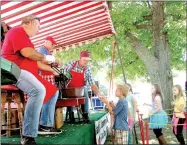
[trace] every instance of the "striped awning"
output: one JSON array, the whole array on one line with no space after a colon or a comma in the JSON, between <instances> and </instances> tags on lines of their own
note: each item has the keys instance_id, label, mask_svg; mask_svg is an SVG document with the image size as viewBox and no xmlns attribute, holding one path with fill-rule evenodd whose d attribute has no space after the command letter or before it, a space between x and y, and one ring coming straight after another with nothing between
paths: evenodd
<instances>
[{"instance_id":1,"label":"striped awning","mask_svg":"<svg viewBox=\"0 0 187 145\"><path fill-rule=\"evenodd\" d=\"M1 1L1 20L3 21L11 27L17 26L21 24L21 20L23 17L31 14L37 16L41 19L41 24L39 33L35 36L31 38L32 41L36 48L40 47L43 43L46 36L50 36L54 37L57 43L63 47L61 47L54 51L58 51L64 49L68 49L72 47L79 46L92 42L94 42L98 39L102 39L105 37L109 37L115 33L112 22L110 16L107 3L106 1L48 1L43 2L23 1L13 2Z\"/></svg>"}]
</instances>

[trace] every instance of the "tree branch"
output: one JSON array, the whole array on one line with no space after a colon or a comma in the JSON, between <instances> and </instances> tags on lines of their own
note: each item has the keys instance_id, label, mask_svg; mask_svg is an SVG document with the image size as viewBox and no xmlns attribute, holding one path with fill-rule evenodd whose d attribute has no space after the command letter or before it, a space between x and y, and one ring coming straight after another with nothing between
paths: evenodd
<instances>
[{"instance_id":1,"label":"tree branch","mask_svg":"<svg viewBox=\"0 0 187 145\"><path fill-rule=\"evenodd\" d=\"M136 28L139 29L145 29L152 30L152 25L147 25L144 24L140 25L136 25Z\"/></svg>"},{"instance_id":2,"label":"tree branch","mask_svg":"<svg viewBox=\"0 0 187 145\"><path fill-rule=\"evenodd\" d=\"M111 12L112 10L112 1L107 1L108 7Z\"/></svg>"},{"instance_id":3,"label":"tree branch","mask_svg":"<svg viewBox=\"0 0 187 145\"><path fill-rule=\"evenodd\" d=\"M130 42L131 42L132 48L143 61L145 64L146 65L151 65L155 66L154 65L156 66L158 62L158 61L151 53L140 41L135 35L128 31L127 31L125 35L128 37Z\"/></svg>"},{"instance_id":4,"label":"tree branch","mask_svg":"<svg viewBox=\"0 0 187 145\"><path fill-rule=\"evenodd\" d=\"M148 0L147 2L148 6L151 10L151 6Z\"/></svg>"},{"instance_id":5,"label":"tree branch","mask_svg":"<svg viewBox=\"0 0 187 145\"><path fill-rule=\"evenodd\" d=\"M143 20L152 20L152 14L144 16L143 15Z\"/></svg>"},{"instance_id":6,"label":"tree branch","mask_svg":"<svg viewBox=\"0 0 187 145\"><path fill-rule=\"evenodd\" d=\"M137 20L139 21L134 22L134 26L135 25L137 29L152 29L152 25L140 24L141 23L145 21L149 21L152 20L152 14L144 16L143 15L143 19L141 20Z\"/></svg>"}]
</instances>

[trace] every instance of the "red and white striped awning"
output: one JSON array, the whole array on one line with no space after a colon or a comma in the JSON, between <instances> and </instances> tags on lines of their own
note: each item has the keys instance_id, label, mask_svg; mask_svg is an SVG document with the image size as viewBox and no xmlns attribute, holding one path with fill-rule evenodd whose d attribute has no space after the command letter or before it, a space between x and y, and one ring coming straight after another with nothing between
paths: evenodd
<instances>
[{"instance_id":1,"label":"red and white striped awning","mask_svg":"<svg viewBox=\"0 0 187 145\"><path fill-rule=\"evenodd\" d=\"M11 27L13 27L21 24L21 20L24 16L31 15L31 14L37 16L41 19L41 24L39 33L35 36L31 38L31 39L34 44L36 48L40 47L43 43L46 36L50 36L54 37L58 44L62 46L62 48L59 48L57 51L61 50L65 48L67 49L71 47L79 46L83 44L87 44L87 43L96 41L98 38L101 39L105 37L109 37L115 33L111 19L106 1L65 1L59 2L52 1L40 2L36 2L32 1L25 1L13 2L1 1L1 19Z\"/></svg>"}]
</instances>

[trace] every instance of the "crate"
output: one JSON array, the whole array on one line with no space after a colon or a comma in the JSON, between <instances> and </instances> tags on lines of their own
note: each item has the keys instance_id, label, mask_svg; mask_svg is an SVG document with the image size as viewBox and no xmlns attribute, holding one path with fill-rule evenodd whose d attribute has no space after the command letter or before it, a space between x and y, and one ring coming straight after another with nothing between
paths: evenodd
<instances>
[{"instance_id":1,"label":"crate","mask_svg":"<svg viewBox=\"0 0 187 145\"><path fill-rule=\"evenodd\" d=\"M94 106L93 105L95 111L96 110L103 110L104 108L105 107L103 102L101 101L100 100L98 97L92 97L92 102Z\"/></svg>"}]
</instances>

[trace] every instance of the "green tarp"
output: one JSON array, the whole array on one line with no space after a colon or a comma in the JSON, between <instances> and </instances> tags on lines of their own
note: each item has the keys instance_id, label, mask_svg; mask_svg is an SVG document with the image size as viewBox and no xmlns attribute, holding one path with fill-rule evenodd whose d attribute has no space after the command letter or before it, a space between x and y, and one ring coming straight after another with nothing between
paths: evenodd
<instances>
[{"instance_id":1,"label":"green tarp","mask_svg":"<svg viewBox=\"0 0 187 145\"><path fill-rule=\"evenodd\" d=\"M98 120L106 114L106 112L99 112L91 114L90 113L91 124L65 124L62 128L62 134L53 136L38 136L36 140L36 143L39 144L49 144L53 145L68 144L95 144L95 132L94 121ZM6 144L20 144L20 136L18 132L16 135L12 135L11 137L1 137L1 143Z\"/></svg>"}]
</instances>

